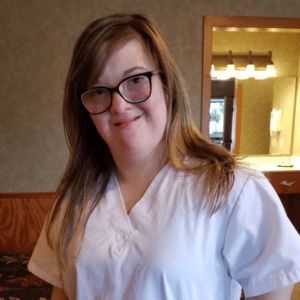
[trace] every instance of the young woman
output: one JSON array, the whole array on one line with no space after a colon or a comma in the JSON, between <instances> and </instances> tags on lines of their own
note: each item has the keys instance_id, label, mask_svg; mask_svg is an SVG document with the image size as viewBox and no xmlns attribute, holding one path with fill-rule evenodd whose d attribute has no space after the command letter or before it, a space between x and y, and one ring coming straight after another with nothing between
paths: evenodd
<instances>
[{"instance_id":1,"label":"young woman","mask_svg":"<svg viewBox=\"0 0 300 300\"><path fill-rule=\"evenodd\" d=\"M163 38L152 22L140 15L114 15L94 21L83 33L76 44L66 84L64 100L64 121L70 152L70 160L57 191L57 199L48 217L29 265L30 271L54 285L52 300L63 299L158 300L225 299L239 299L242 286L248 299L289 299L293 284L300 280L300 237L288 219L275 192L262 174L239 166L233 156L224 149L203 139L193 124L184 82L171 56Z\"/></svg>"}]
</instances>

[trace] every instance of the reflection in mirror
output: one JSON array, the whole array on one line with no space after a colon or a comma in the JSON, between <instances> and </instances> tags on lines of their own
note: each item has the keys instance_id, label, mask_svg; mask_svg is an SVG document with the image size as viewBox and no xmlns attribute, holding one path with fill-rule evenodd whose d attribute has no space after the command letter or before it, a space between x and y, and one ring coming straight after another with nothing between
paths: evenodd
<instances>
[{"instance_id":1,"label":"reflection in mirror","mask_svg":"<svg viewBox=\"0 0 300 300\"><path fill-rule=\"evenodd\" d=\"M236 116L234 107L235 81L230 79L226 80L212 80L212 88L210 106L210 112L209 135L210 139L216 143L223 146L227 149L230 150L234 149L235 141L235 129L233 120L235 120Z\"/></svg>"},{"instance_id":2,"label":"reflection in mirror","mask_svg":"<svg viewBox=\"0 0 300 300\"><path fill-rule=\"evenodd\" d=\"M299 113L300 99L298 83L299 72L300 36L300 19L256 18L244 17L204 16L203 80L202 101L202 133L237 154L245 155L300 155L299 122L300 117ZM242 78L241 73L247 69L247 64L252 64L260 78ZM267 78L262 75L271 60L274 64L277 76ZM233 100L231 105L229 95L221 94L219 85L228 86L233 83ZM229 80L224 74L220 77L220 71L225 71L228 64L235 67L234 71L239 73L231 73ZM217 59L223 56L227 58L223 64ZM214 71L210 71L213 64ZM226 103L228 110L224 110ZM242 57L246 58L242 63ZM253 60L249 54L253 55Z\"/></svg>"}]
</instances>

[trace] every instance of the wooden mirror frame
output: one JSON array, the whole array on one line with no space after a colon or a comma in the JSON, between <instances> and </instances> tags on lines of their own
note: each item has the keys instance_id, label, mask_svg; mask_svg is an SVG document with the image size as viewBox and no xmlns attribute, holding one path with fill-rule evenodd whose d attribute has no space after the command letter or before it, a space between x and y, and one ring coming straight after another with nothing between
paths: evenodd
<instances>
[{"instance_id":1,"label":"wooden mirror frame","mask_svg":"<svg viewBox=\"0 0 300 300\"><path fill-rule=\"evenodd\" d=\"M262 28L281 28L300 29L300 19L292 18L282 18L260 17L248 17L226 16L218 16L206 15L202 18L204 19L203 32L203 49L202 72L202 92L201 115L201 132L204 137L209 138L209 126L210 116L209 112L211 97L211 75L210 77L212 58L212 49L213 27L239 27Z\"/></svg>"}]
</instances>

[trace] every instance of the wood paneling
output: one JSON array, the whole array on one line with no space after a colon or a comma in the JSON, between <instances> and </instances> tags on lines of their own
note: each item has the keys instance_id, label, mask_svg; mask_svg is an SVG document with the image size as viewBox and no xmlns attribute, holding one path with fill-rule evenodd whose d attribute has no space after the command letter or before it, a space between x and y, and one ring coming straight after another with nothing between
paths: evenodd
<instances>
[{"instance_id":1,"label":"wood paneling","mask_svg":"<svg viewBox=\"0 0 300 300\"><path fill-rule=\"evenodd\" d=\"M44 193L10 193L0 194L0 253L12 254L17 253L31 253L35 246L47 214L53 203L55 198L55 192Z\"/></svg>"}]
</instances>

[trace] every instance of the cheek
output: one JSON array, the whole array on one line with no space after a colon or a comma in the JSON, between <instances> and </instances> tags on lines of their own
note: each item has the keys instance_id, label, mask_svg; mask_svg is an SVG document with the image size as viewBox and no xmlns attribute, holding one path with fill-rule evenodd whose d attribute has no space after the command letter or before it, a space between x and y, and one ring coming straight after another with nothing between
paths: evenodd
<instances>
[{"instance_id":1,"label":"cheek","mask_svg":"<svg viewBox=\"0 0 300 300\"><path fill-rule=\"evenodd\" d=\"M167 122L167 104L164 96L163 95L160 99L160 100L156 105L154 113L155 113L156 117L163 127L164 126L165 126Z\"/></svg>"},{"instance_id":2,"label":"cheek","mask_svg":"<svg viewBox=\"0 0 300 300\"><path fill-rule=\"evenodd\" d=\"M105 140L105 136L106 136L108 132L107 133L108 129L107 126L108 122L105 117L105 115L92 115L91 118L100 136Z\"/></svg>"},{"instance_id":3,"label":"cheek","mask_svg":"<svg viewBox=\"0 0 300 300\"><path fill-rule=\"evenodd\" d=\"M167 116L167 110L166 105L163 101L165 100L161 100L159 101L149 101L144 102L142 106L140 107L145 113L148 120L148 121L153 123L153 125L161 127L166 122Z\"/></svg>"},{"instance_id":4,"label":"cheek","mask_svg":"<svg viewBox=\"0 0 300 300\"><path fill-rule=\"evenodd\" d=\"M159 117L164 120L167 116L167 106L165 94L162 88L162 87L156 91L153 91L151 98L147 101L143 103L144 105L145 110L147 110L150 115L155 118Z\"/></svg>"}]
</instances>

